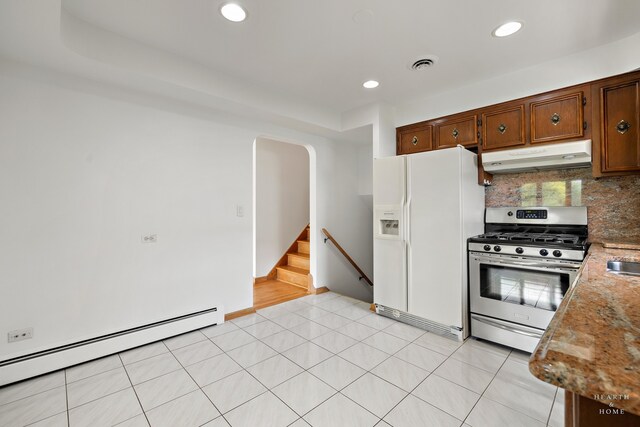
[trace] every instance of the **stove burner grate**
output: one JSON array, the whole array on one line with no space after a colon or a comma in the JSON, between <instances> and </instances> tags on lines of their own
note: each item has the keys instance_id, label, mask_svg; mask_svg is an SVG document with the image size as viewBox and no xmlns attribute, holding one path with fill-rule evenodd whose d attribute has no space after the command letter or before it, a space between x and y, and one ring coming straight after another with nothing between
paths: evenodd
<instances>
[{"instance_id":1,"label":"stove burner grate","mask_svg":"<svg viewBox=\"0 0 640 427\"><path fill-rule=\"evenodd\" d=\"M494 233L486 233L477 237L478 239L500 241L507 241L528 243L566 244L571 245L579 244L585 240L585 238L577 235L569 234L537 233L527 233L505 232L498 232Z\"/></svg>"}]
</instances>

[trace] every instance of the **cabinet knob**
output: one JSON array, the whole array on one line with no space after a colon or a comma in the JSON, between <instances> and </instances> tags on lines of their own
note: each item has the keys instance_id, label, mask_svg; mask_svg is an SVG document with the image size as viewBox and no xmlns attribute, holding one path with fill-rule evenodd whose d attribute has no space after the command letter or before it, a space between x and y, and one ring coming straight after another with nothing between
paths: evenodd
<instances>
[{"instance_id":1,"label":"cabinet knob","mask_svg":"<svg viewBox=\"0 0 640 427\"><path fill-rule=\"evenodd\" d=\"M621 120L616 126L617 131L621 134L625 134L630 128L631 126L627 121L623 120Z\"/></svg>"},{"instance_id":2,"label":"cabinet knob","mask_svg":"<svg viewBox=\"0 0 640 427\"><path fill-rule=\"evenodd\" d=\"M455 140L456 138L457 140L458 134L459 136L459 132L458 130L454 128L452 134Z\"/></svg>"},{"instance_id":3,"label":"cabinet knob","mask_svg":"<svg viewBox=\"0 0 640 427\"><path fill-rule=\"evenodd\" d=\"M507 126L503 124L500 124L497 129L498 129L498 131L502 134L504 134L507 129Z\"/></svg>"},{"instance_id":4,"label":"cabinet knob","mask_svg":"<svg viewBox=\"0 0 640 427\"><path fill-rule=\"evenodd\" d=\"M561 118L559 114L558 113L554 113L551 117L551 121L554 126L558 124L560 122Z\"/></svg>"},{"instance_id":5,"label":"cabinet knob","mask_svg":"<svg viewBox=\"0 0 640 427\"><path fill-rule=\"evenodd\" d=\"M417 136L413 136L412 141L412 143L414 146L417 145L418 141L418 137Z\"/></svg>"}]
</instances>

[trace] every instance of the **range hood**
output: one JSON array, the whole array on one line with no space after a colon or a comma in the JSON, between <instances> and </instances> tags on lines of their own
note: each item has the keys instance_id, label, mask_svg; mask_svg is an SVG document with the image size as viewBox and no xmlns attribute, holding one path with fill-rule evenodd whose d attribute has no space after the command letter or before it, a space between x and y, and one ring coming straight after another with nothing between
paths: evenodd
<instances>
[{"instance_id":1,"label":"range hood","mask_svg":"<svg viewBox=\"0 0 640 427\"><path fill-rule=\"evenodd\" d=\"M544 169L557 169L586 167L591 165L591 140L583 140L581 141L513 149L482 153L482 162L484 170L494 174L527 171L532 171Z\"/></svg>"}]
</instances>

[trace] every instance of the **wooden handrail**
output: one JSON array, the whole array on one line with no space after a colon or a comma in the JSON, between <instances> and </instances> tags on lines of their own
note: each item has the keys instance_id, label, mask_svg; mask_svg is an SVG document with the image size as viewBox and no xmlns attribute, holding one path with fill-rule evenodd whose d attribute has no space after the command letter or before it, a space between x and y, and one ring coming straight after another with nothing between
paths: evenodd
<instances>
[{"instance_id":1,"label":"wooden handrail","mask_svg":"<svg viewBox=\"0 0 640 427\"><path fill-rule=\"evenodd\" d=\"M349 262L357 271L360 275L359 280L363 279L371 286L373 286L373 283L362 270L333 237L325 228L322 228L322 232L326 237L324 241L330 240L336 247L340 252Z\"/></svg>"}]
</instances>

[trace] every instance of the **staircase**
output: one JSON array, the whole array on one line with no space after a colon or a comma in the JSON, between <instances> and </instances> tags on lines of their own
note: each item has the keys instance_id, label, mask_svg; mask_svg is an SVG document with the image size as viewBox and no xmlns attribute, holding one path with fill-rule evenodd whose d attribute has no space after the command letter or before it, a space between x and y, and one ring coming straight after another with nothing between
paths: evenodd
<instances>
[{"instance_id":1,"label":"staircase","mask_svg":"<svg viewBox=\"0 0 640 427\"><path fill-rule=\"evenodd\" d=\"M286 264L276 266L276 279L283 282L300 287L307 290L309 285L310 257L310 228L307 226L298 239L290 248L286 255Z\"/></svg>"},{"instance_id":2,"label":"staircase","mask_svg":"<svg viewBox=\"0 0 640 427\"><path fill-rule=\"evenodd\" d=\"M254 288L254 310L259 309L317 292L309 283L310 279L310 229L308 225L302 232L267 276L255 279Z\"/></svg>"}]
</instances>

